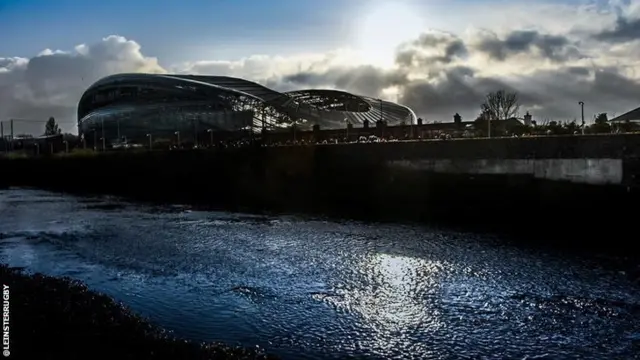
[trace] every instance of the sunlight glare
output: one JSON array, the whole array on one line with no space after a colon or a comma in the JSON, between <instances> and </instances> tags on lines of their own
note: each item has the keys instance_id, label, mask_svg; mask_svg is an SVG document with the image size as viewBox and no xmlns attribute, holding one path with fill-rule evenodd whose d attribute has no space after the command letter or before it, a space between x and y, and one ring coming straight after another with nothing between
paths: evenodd
<instances>
[{"instance_id":1,"label":"sunlight glare","mask_svg":"<svg viewBox=\"0 0 640 360\"><path fill-rule=\"evenodd\" d=\"M402 43L417 38L420 33L423 29L423 20L417 13L417 9L413 9L409 4L400 1L385 3L373 6L371 11L365 14L363 18L357 23L356 35L356 47L362 54L368 62L375 65L388 67L394 65L395 49Z\"/></svg>"}]
</instances>

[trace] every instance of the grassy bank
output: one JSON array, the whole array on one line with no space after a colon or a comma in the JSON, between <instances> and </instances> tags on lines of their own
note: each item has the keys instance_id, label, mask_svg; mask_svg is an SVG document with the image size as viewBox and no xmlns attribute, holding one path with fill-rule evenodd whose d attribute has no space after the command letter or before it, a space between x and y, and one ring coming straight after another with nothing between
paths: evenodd
<instances>
[{"instance_id":1,"label":"grassy bank","mask_svg":"<svg viewBox=\"0 0 640 360\"><path fill-rule=\"evenodd\" d=\"M84 284L67 278L53 278L39 274L27 275L18 270L0 264L0 278L2 283L9 286L10 296L10 359L276 359L253 350L216 344L198 344L177 339L161 329L151 324L143 318L134 314L121 304L117 303L107 296L88 290Z\"/></svg>"}]
</instances>

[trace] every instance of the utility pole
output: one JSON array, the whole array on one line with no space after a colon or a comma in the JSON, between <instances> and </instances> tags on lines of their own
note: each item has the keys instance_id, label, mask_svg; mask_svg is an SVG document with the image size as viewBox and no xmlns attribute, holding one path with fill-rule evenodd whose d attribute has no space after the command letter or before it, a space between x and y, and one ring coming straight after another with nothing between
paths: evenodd
<instances>
[{"instance_id":1,"label":"utility pole","mask_svg":"<svg viewBox=\"0 0 640 360\"><path fill-rule=\"evenodd\" d=\"M582 131L582 135L584 135L585 120L584 117L584 103L583 101L579 101L579 105L581 106L581 119L582 123L581 127Z\"/></svg>"},{"instance_id":2,"label":"utility pole","mask_svg":"<svg viewBox=\"0 0 640 360\"><path fill-rule=\"evenodd\" d=\"M102 151L105 152L106 150L106 141L104 127L104 119L103 117L101 123L102 141Z\"/></svg>"}]
</instances>

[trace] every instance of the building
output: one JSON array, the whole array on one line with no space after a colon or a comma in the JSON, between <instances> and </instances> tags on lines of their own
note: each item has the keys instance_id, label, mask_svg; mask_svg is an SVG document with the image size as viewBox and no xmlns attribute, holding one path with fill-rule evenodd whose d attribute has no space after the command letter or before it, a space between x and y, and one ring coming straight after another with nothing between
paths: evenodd
<instances>
[{"instance_id":1,"label":"building","mask_svg":"<svg viewBox=\"0 0 640 360\"><path fill-rule=\"evenodd\" d=\"M78 129L82 139L91 146L106 146L123 141L145 143L155 139L184 143L202 143L231 137L248 136L261 132L292 129L311 130L315 125L325 129L335 129L344 128L348 125L360 125L382 121L390 125L414 124L418 121L414 112L405 106L386 101L335 90L321 90L315 89L287 92L279 92L250 81L233 77L212 76L146 74L119 74L106 77L93 84L85 91L78 105Z\"/></svg>"},{"instance_id":2,"label":"building","mask_svg":"<svg viewBox=\"0 0 640 360\"><path fill-rule=\"evenodd\" d=\"M629 122L640 121L640 108L636 108L636 109L630 111L612 119L609 121L612 122L616 123Z\"/></svg>"},{"instance_id":3,"label":"building","mask_svg":"<svg viewBox=\"0 0 640 360\"><path fill-rule=\"evenodd\" d=\"M21 152L26 154L39 155L49 155L60 152L65 151L66 147L66 142L62 134L58 134L54 135L47 135L36 137L28 137L24 136L0 139L0 152L8 153L9 152Z\"/></svg>"}]
</instances>

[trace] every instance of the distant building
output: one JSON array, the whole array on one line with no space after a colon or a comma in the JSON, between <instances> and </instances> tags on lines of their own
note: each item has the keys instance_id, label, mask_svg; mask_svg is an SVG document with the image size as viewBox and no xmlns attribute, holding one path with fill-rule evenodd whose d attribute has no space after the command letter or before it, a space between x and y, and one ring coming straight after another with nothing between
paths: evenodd
<instances>
[{"instance_id":1,"label":"distant building","mask_svg":"<svg viewBox=\"0 0 640 360\"><path fill-rule=\"evenodd\" d=\"M34 137L22 136L18 136L13 138L5 137L4 141L0 142L0 151L20 151L32 154L48 155L63 151L65 147L62 133L54 135Z\"/></svg>"},{"instance_id":2,"label":"distant building","mask_svg":"<svg viewBox=\"0 0 640 360\"><path fill-rule=\"evenodd\" d=\"M608 121L613 122L625 122L630 121L628 122L640 121L640 108L636 108L636 109L630 111Z\"/></svg>"}]
</instances>

